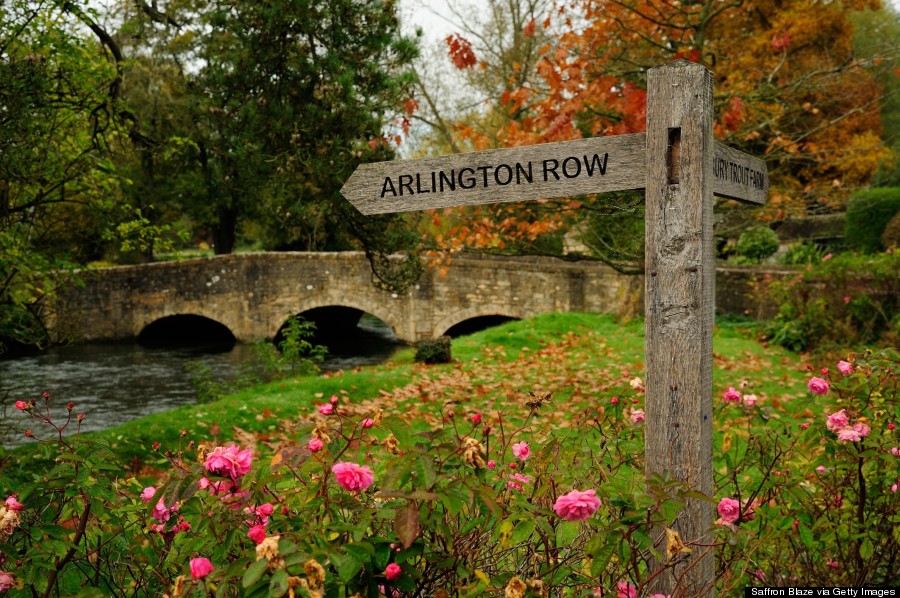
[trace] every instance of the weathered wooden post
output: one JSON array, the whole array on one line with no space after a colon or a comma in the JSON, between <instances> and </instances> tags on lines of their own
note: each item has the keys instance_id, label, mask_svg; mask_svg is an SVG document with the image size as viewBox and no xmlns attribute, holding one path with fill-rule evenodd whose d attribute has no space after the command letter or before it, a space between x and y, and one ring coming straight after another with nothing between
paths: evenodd
<instances>
[{"instance_id":1,"label":"weathered wooden post","mask_svg":"<svg viewBox=\"0 0 900 598\"><path fill-rule=\"evenodd\" d=\"M647 181L645 189L645 290L645 374L646 402L645 438L647 473L667 473L707 496L713 496L712 443L712 339L715 297L715 259L712 234L714 142L713 137L713 96L712 73L695 63L681 61L648 71L647 138ZM679 574L677 596L712 596L716 561L712 550L694 546L692 554L669 574L655 578L654 592L672 594ZM715 518L712 504L691 498L673 526L684 542L708 543L710 525Z\"/></svg>"},{"instance_id":2,"label":"weathered wooden post","mask_svg":"<svg viewBox=\"0 0 900 598\"><path fill-rule=\"evenodd\" d=\"M714 320L715 268L712 233L713 195L759 204L765 203L769 184L765 162L713 141L713 75L701 65L681 60L648 70L647 132L422 159L361 165L342 188L343 195L364 214L384 213L556 197L644 188L646 192L646 347L646 474L665 473L698 492L713 496L712 430L712 331ZM715 558L705 546L715 516L711 502L690 499L673 527L692 549L690 557L653 579L653 591L683 598L709 597L714 594Z\"/></svg>"}]
</instances>

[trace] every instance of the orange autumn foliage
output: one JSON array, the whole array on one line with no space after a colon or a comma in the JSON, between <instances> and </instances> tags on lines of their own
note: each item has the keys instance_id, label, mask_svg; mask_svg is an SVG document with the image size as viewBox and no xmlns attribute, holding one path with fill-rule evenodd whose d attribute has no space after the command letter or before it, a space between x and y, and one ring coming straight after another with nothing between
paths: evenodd
<instances>
[{"instance_id":1,"label":"orange autumn foliage","mask_svg":"<svg viewBox=\"0 0 900 598\"><path fill-rule=\"evenodd\" d=\"M545 45L535 67L542 85L510 89L497 99L511 117L496 136L506 147L642 131L645 125L645 69L679 58L700 62L715 73L716 135L721 141L768 160L771 180L770 202L758 212L761 220L841 210L852 190L866 184L890 153L881 140L878 107L881 91L868 68L873 63L857 59L853 54L851 11L879 7L878 0L846 0L840 3L805 0L574 0L558 5L551 16L559 33L553 43ZM561 211L530 204L482 207L476 243L463 233L457 245L507 244L524 233L510 221L524 220L527 235L539 219L548 231L562 231L579 221L579 212L558 201ZM456 131L477 147L487 146L470 127Z\"/></svg>"}]
</instances>

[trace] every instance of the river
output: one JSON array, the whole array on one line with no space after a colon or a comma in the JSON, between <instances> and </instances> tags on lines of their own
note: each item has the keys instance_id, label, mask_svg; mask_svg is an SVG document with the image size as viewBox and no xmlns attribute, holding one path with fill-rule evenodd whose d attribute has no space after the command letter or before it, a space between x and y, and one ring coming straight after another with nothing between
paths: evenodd
<instances>
[{"instance_id":1,"label":"river","mask_svg":"<svg viewBox=\"0 0 900 598\"><path fill-rule=\"evenodd\" d=\"M14 401L40 397L43 392L50 392L54 418L65 420L65 404L75 402L74 413L85 413L82 431L100 430L147 415L197 401L197 363L203 364L218 382L230 381L253 362L253 347L241 344L223 347L148 348L135 343L106 343L57 347L39 355L0 361L0 384L6 415L3 419L17 427L33 427L29 419L15 412ZM366 314L360 321L355 334L328 342L329 354L321 368L327 372L386 362L400 346L390 329L381 321ZM4 445L20 444L21 429L0 438ZM10 426L2 425L0 433Z\"/></svg>"}]
</instances>

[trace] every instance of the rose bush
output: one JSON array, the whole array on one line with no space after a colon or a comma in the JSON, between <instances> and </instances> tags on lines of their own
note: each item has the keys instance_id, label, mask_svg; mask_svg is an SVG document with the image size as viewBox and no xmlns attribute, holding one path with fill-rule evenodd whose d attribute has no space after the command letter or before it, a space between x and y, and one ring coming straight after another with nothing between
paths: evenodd
<instances>
[{"instance_id":1,"label":"rose bush","mask_svg":"<svg viewBox=\"0 0 900 598\"><path fill-rule=\"evenodd\" d=\"M324 410L310 403L294 422L284 422L279 441L250 446L227 439L194 443L185 432L176 445L155 447L153 469L140 478L123 478L111 449L67 429L80 421L69 408L63 424L52 420L49 396L16 413L34 419L32 435L42 440L35 450L9 455L3 462L0 481L9 498L0 509L0 590L26 595L317 596L443 595L584 596L650 596L650 582L662 569L680 567L691 551L705 550L710 538L680 538L670 530L687 498L698 494L674 479L643 476L644 425L635 425L635 414L642 411L643 388L625 378L594 406L576 414L565 428L542 426L544 401L524 396L517 419L500 413L444 411L435 424L417 429L397 418L385 418L370 406L335 397ZM897 584L900 454L896 352L850 356L835 372L811 371L819 382L787 413L746 380L716 391L716 493L719 521L710 521L718 562L719 594L735 595L746 585L886 585Z\"/></svg>"}]
</instances>

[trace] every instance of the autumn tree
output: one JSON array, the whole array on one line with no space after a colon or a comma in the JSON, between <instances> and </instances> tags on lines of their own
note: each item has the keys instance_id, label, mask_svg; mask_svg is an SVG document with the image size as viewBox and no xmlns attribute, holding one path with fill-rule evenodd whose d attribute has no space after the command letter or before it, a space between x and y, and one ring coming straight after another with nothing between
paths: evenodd
<instances>
[{"instance_id":1,"label":"autumn tree","mask_svg":"<svg viewBox=\"0 0 900 598\"><path fill-rule=\"evenodd\" d=\"M868 10L862 11L854 16L855 31L854 46L857 56L872 59L874 77L883 90L881 106L882 137L886 145L892 149L894 156L893 160L884 164L872 184L900 187L900 69L896 59L892 59L896 52L897 42L900 37L900 10L887 2L882 10Z\"/></svg>"},{"instance_id":2,"label":"autumn tree","mask_svg":"<svg viewBox=\"0 0 900 598\"><path fill-rule=\"evenodd\" d=\"M458 1L446 3L446 7L460 28L439 42L437 48L429 48L415 66L420 73L416 87L416 108L411 117L427 126L433 140L418 140L444 153L503 146L495 136L514 116L509 114L502 102L503 95L523 87L531 87L541 84L533 68L540 57L540 48L548 41L550 33L542 26L551 5L550 0L488 0L475 5ZM459 93L450 86L465 87L464 93Z\"/></svg>"},{"instance_id":3,"label":"autumn tree","mask_svg":"<svg viewBox=\"0 0 900 598\"><path fill-rule=\"evenodd\" d=\"M880 137L878 105L883 95L870 70L878 61L897 61L896 47L874 57L854 54L852 15L860 9L878 9L877 0L819 3L812 9L807 1L707 0L685 3L673 0L580 0L560 6L551 18L560 33L554 43L544 45L534 70L544 83L543 87L521 86L500 98L503 108L514 117L496 136L510 146L642 131L645 123L645 73L648 68L679 58L701 62L716 73L717 137L769 162L772 185L770 200L757 217L767 219L841 210L851 190L865 184L889 154ZM589 252L622 269L640 269L639 234L619 244L619 235L610 235L607 224L617 221L615 228L638 233L642 201L633 194L515 206L510 204L482 208L477 232L462 229L444 246L459 245L487 247L512 244L515 239L529 241L535 229L521 224L540 221L548 231L568 231L568 239L581 238Z\"/></svg>"}]
</instances>

